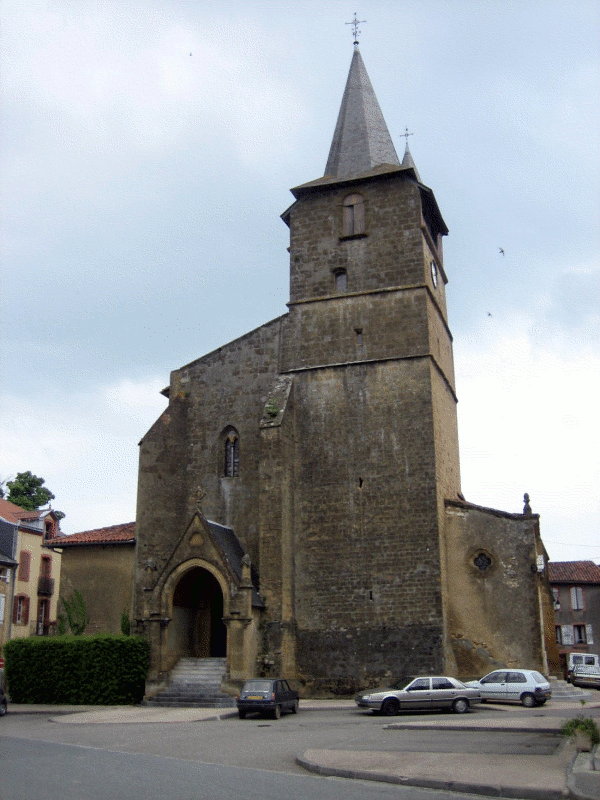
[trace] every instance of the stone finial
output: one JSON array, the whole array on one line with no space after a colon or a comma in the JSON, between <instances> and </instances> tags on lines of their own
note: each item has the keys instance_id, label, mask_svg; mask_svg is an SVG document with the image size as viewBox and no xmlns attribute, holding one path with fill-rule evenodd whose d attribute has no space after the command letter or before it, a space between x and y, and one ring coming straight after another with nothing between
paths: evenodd
<instances>
[{"instance_id":1,"label":"stone finial","mask_svg":"<svg viewBox=\"0 0 600 800\"><path fill-rule=\"evenodd\" d=\"M524 493L524 502L523 513L524 515L528 515L532 514L532 511L530 503L530 497L528 493Z\"/></svg>"},{"instance_id":2,"label":"stone finial","mask_svg":"<svg viewBox=\"0 0 600 800\"><path fill-rule=\"evenodd\" d=\"M248 554L245 554L241 560L241 565L242 569L241 574L240 588L251 589L253 585L252 583L251 570L251 560Z\"/></svg>"}]
</instances>

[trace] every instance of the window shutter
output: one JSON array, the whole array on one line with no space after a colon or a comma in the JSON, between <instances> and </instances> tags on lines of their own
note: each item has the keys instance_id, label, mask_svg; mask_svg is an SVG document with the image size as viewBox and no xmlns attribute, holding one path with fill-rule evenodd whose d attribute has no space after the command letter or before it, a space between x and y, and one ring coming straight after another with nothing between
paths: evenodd
<instances>
[{"instance_id":1,"label":"window shutter","mask_svg":"<svg viewBox=\"0 0 600 800\"><path fill-rule=\"evenodd\" d=\"M29 610L30 600L28 596L23 596L22 624L26 626L29 622Z\"/></svg>"},{"instance_id":2,"label":"window shutter","mask_svg":"<svg viewBox=\"0 0 600 800\"><path fill-rule=\"evenodd\" d=\"M562 635L562 641L563 645L574 645L574 640L573 629L571 625L561 625Z\"/></svg>"},{"instance_id":3,"label":"window shutter","mask_svg":"<svg viewBox=\"0 0 600 800\"><path fill-rule=\"evenodd\" d=\"M587 643L590 644L594 644L593 637L593 632L592 625L590 624L586 624L586 633Z\"/></svg>"},{"instance_id":4,"label":"window shutter","mask_svg":"<svg viewBox=\"0 0 600 800\"><path fill-rule=\"evenodd\" d=\"M19 565L18 580L25 582L29 581L30 573L30 568L31 554L27 551L21 551L19 558Z\"/></svg>"},{"instance_id":5,"label":"window shutter","mask_svg":"<svg viewBox=\"0 0 600 800\"><path fill-rule=\"evenodd\" d=\"M574 610L579 610L583 609L583 589L580 587L570 587L571 609Z\"/></svg>"}]
</instances>

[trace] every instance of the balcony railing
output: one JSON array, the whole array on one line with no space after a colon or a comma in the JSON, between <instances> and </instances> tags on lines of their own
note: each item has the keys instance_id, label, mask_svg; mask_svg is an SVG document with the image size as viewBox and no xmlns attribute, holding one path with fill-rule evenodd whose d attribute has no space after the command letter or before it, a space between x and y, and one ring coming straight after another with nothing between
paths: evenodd
<instances>
[{"instance_id":1,"label":"balcony railing","mask_svg":"<svg viewBox=\"0 0 600 800\"><path fill-rule=\"evenodd\" d=\"M40 576L38 580L38 596L52 596L54 592L54 579Z\"/></svg>"}]
</instances>

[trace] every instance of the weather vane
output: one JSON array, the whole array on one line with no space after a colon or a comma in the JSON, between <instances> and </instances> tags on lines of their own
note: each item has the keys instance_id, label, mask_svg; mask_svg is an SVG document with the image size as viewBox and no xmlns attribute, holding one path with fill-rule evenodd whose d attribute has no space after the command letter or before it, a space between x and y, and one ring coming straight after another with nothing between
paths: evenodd
<instances>
[{"instance_id":1,"label":"weather vane","mask_svg":"<svg viewBox=\"0 0 600 800\"><path fill-rule=\"evenodd\" d=\"M354 12L354 21L345 23L347 25L353 25L354 46L358 46L359 43L358 38L361 32L358 26L362 23L366 22L366 20L361 21L357 19L357 14L358 13Z\"/></svg>"}]
</instances>

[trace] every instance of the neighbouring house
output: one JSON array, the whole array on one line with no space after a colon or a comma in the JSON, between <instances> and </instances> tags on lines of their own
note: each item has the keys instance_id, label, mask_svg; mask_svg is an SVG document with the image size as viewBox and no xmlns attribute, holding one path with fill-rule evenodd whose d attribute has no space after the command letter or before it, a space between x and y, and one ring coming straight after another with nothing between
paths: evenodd
<instances>
[{"instance_id":1,"label":"neighbouring house","mask_svg":"<svg viewBox=\"0 0 600 800\"><path fill-rule=\"evenodd\" d=\"M60 537L60 546L62 550L61 569L61 595L67 598L75 589L80 592L85 602L89 622L86 628L86 633L104 632L117 634L121 632L121 620L124 612L131 620L134 578L135 554L135 523L131 522Z\"/></svg>"},{"instance_id":2,"label":"neighbouring house","mask_svg":"<svg viewBox=\"0 0 600 800\"><path fill-rule=\"evenodd\" d=\"M0 656L2 651L2 646L10 637L12 614L12 599L15 575L18 563L15 559L18 537L18 527L16 523L0 517Z\"/></svg>"},{"instance_id":3,"label":"neighbouring house","mask_svg":"<svg viewBox=\"0 0 600 800\"><path fill-rule=\"evenodd\" d=\"M563 669L566 672L566 657L570 652L600 653L600 567L590 560L566 562L550 562L548 566L549 578L554 600L554 608L556 640Z\"/></svg>"},{"instance_id":4,"label":"neighbouring house","mask_svg":"<svg viewBox=\"0 0 600 800\"><path fill-rule=\"evenodd\" d=\"M23 638L32 635L47 635L55 632L57 620L57 607L60 584L60 565L61 557L56 540L60 533L58 516L51 508L29 511L0 498L0 518L16 528L16 545L13 538L13 553L9 555L17 564L10 590L12 613L9 632L5 639ZM5 598L5 611L7 602Z\"/></svg>"}]
</instances>

